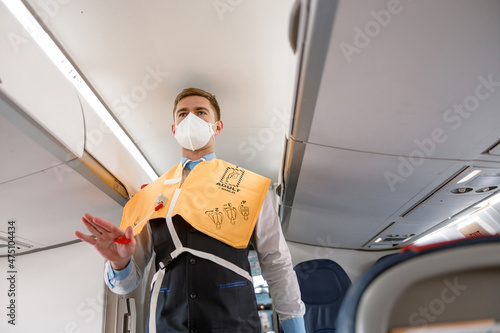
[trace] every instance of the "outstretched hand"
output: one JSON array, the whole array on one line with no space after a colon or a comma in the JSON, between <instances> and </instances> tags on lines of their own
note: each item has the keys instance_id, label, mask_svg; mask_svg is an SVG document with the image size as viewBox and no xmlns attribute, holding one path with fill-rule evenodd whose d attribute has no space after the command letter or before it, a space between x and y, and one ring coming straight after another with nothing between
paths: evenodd
<instances>
[{"instance_id":1,"label":"outstretched hand","mask_svg":"<svg viewBox=\"0 0 500 333\"><path fill-rule=\"evenodd\" d=\"M78 231L75 232L76 237L92 245L105 259L109 260L113 269L120 270L126 267L129 262L131 257L135 251L136 241L133 235L132 229L130 226L124 231L110 222L101 218L92 216L93 215L87 213L82 218L82 222L89 231L94 237L82 233ZM114 240L124 235L127 238L133 240L127 244L116 244Z\"/></svg>"}]
</instances>

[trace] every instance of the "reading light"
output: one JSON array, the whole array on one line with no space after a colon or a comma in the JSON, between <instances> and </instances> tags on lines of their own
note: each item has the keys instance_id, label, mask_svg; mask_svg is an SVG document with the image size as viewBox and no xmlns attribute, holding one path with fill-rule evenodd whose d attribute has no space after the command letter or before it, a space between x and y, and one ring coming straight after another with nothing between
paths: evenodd
<instances>
[{"instance_id":1,"label":"reading light","mask_svg":"<svg viewBox=\"0 0 500 333\"><path fill-rule=\"evenodd\" d=\"M482 171L483 170L475 170L473 171L469 174L463 178L459 181L458 180L457 184L463 183L471 179Z\"/></svg>"},{"instance_id":2,"label":"reading light","mask_svg":"<svg viewBox=\"0 0 500 333\"><path fill-rule=\"evenodd\" d=\"M84 98L132 156L144 170L151 180L155 180L158 176L144 156L133 142L93 92L74 67L51 38L44 30L22 2L21 0L1 0L3 4L7 7L33 39L53 62L56 66Z\"/></svg>"}]
</instances>

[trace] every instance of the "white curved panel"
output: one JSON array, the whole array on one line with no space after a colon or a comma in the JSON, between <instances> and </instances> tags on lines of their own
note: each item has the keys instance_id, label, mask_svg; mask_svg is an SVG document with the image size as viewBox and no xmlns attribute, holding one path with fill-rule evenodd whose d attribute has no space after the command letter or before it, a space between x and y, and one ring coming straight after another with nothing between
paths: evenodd
<instances>
[{"instance_id":1,"label":"white curved panel","mask_svg":"<svg viewBox=\"0 0 500 333\"><path fill-rule=\"evenodd\" d=\"M72 154L78 157L82 156L83 150L84 124L79 100L73 87L25 30L2 2L0 6L0 35L7 37L0 39L0 80L1 78L0 89L18 105L34 120L47 131L69 151L68 160L73 158Z\"/></svg>"},{"instance_id":2,"label":"white curved panel","mask_svg":"<svg viewBox=\"0 0 500 333\"><path fill-rule=\"evenodd\" d=\"M401 159L391 156L356 152L312 145L307 145L305 151L294 197L292 211L285 233L288 240L310 244L334 247L361 247L377 233L395 219L398 219L400 214L427 192L421 190L428 187L435 188L443 181L439 178L456 172L456 168L461 169L454 161L442 160L430 160L402 174L397 171L406 171ZM432 222L436 223L440 221L426 219L425 222ZM396 177L398 181L392 182Z\"/></svg>"},{"instance_id":3,"label":"white curved panel","mask_svg":"<svg viewBox=\"0 0 500 333\"><path fill-rule=\"evenodd\" d=\"M3 163L0 164L0 184L19 178L62 164L59 158L43 149L31 138L25 135L15 126L4 118L0 116L0 153ZM0 100L0 111L3 115L4 109L4 105L2 100Z\"/></svg>"},{"instance_id":4,"label":"white curved panel","mask_svg":"<svg viewBox=\"0 0 500 333\"><path fill-rule=\"evenodd\" d=\"M18 226L17 235L25 239L37 242L43 246L50 246L75 240L74 231L88 232L80 221L81 216L88 212L119 225L123 207L117 203L75 171L66 165L62 164L46 170L0 185L0 199L3 204L0 214L1 221L6 221L11 218L15 218ZM3 223L0 227L0 231L7 232L7 224ZM37 189L38 194L35 198L31 196L31 189Z\"/></svg>"},{"instance_id":5,"label":"white curved panel","mask_svg":"<svg viewBox=\"0 0 500 333\"><path fill-rule=\"evenodd\" d=\"M81 99L83 112L85 120L85 150L90 154L115 177L123 183L126 188L129 195L135 194L143 184L149 183L150 179L145 171L130 154L111 131L104 122L82 97Z\"/></svg>"},{"instance_id":6,"label":"white curved panel","mask_svg":"<svg viewBox=\"0 0 500 333\"><path fill-rule=\"evenodd\" d=\"M498 140L497 136L489 142L483 142L490 132L498 130L500 115L498 111L500 78L500 65L498 61L500 46L498 13L500 9L499 1L431 1L391 3L382 0L373 2L353 1L340 1L330 40L310 136L301 139L313 143L356 150L407 156L420 149L429 158L471 159L476 157Z\"/></svg>"}]
</instances>

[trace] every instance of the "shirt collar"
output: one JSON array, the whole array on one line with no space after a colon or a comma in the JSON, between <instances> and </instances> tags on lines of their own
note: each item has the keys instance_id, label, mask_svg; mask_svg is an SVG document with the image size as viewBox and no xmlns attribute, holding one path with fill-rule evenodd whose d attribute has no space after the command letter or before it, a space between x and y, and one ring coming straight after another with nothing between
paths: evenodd
<instances>
[{"instance_id":1,"label":"shirt collar","mask_svg":"<svg viewBox=\"0 0 500 333\"><path fill-rule=\"evenodd\" d=\"M191 171L199 162L205 161L209 161L215 158L216 158L215 152L212 152L200 158L199 160L193 161L186 157L182 156L181 157L181 163L183 167L183 168L187 166Z\"/></svg>"}]
</instances>

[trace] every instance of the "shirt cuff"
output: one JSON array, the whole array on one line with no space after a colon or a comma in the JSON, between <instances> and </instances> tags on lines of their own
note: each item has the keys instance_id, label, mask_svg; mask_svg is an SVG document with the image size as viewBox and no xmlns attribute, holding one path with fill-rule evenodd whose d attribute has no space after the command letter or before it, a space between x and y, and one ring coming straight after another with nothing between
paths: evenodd
<instances>
[{"instance_id":1,"label":"shirt cuff","mask_svg":"<svg viewBox=\"0 0 500 333\"><path fill-rule=\"evenodd\" d=\"M132 260L130 260L128 264L124 269L120 270L114 270L111 266L110 262L108 260L106 263L106 273L107 281L105 281L107 285L111 288L115 287L114 286L111 282L112 281L120 281L126 279L130 274L132 270Z\"/></svg>"},{"instance_id":2,"label":"shirt cuff","mask_svg":"<svg viewBox=\"0 0 500 333\"><path fill-rule=\"evenodd\" d=\"M306 333L304 320L303 317L293 317L282 322L281 325L282 326L285 333Z\"/></svg>"}]
</instances>

